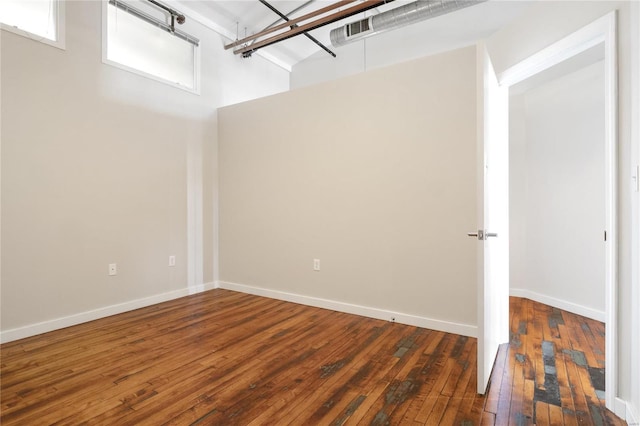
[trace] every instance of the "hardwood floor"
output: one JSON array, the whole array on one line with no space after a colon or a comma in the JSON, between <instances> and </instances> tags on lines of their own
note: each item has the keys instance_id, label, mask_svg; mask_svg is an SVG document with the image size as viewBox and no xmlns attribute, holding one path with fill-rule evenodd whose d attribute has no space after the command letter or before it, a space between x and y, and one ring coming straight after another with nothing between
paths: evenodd
<instances>
[{"instance_id":1,"label":"hardwood floor","mask_svg":"<svg viewBox=\"0 0 640 426\"><path fill-rule=\"evenodd\" d=\"M483 412L488 413L489 425L494 417L496 425L510 424L519 425L533 424L542 425L623 425L627 424L605 408L604 395L604 367L605 329L603 323L525 299L511 297L510 302L510 343L501 347L492 373L490 386Z\"/></svg>"},{"instance_id":2,"label":"hardwood floor","mask_svg":"<svg viewBox=\"0 0 640 426\"><path fill-rule=\"evenodd\" d=\"M222 290L215 290L11 343L1 345L1 425L88 424L145 425L279 425L352 424L391 425L562 424L611 425L626 424L605 409L602 401L604 345L603 324L523 299L511 299L511 343L501 348L486 398L476 394L476 339Z\"/></svg>"}]
</instances>

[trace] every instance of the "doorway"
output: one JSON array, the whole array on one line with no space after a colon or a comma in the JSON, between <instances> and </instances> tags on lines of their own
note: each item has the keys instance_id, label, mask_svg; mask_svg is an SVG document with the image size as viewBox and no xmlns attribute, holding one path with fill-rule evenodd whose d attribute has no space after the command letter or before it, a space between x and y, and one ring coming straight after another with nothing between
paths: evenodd
<instances>
[{"instance_id":1,"label":"doorway","mask_svg":"<svg viewBox=\"0 0 640 426\"><path fill-rule=\"evenodd\" d=\"M530 299L599 321L605 322L605 180L604 135L605 131L604 82L604 48L600 44L511 87L509 120L510 180L510 295Z\"/></svg>"},{"instance_id":2,"label":"doorway","mask_svg":"<svg viewBox=\"0 0 640 426\"><path fill-rule=\"evenodd\" d=\"M616 82L616 51L615 42L616 26L615 13L610 13L584 28L541 51L502 73L499 77L500 84L516 91L540 81L548 81L549 75L566 73L568 69L575 69L576 64L593 62L585 66L602 69L602 113L603 129L602 148L599 163L602 168L602 195L601 199L602 227L593 231L599 233L603 253L593 255L601 257L604 309L602 315L606 330L606 394L605 400L607 408L614 410L617 371L616 366L616 292L617 286L616 263L616 178L617 173L616 152L617 143L616 130L616 107L617 103ZM535 227L525 227L527 234L536 231ZM598 305L594 305L594 312L599 312ZM545 221L541 221L537 226L544 226ZM537 190L544 190L545 186L541 185ZM543 206L538 206L538 211L543 211ZM539 244L546 244L543 238ZM542 194L541 199L549 194Z\"/></svg>"}]
</instances>

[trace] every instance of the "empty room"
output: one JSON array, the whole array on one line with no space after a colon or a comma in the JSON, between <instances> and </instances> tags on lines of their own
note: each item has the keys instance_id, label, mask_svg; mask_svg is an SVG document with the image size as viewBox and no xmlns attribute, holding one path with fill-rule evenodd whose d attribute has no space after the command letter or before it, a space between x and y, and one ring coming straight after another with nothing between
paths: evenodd
<instances>
[{"instance_id":1,"label":"empty room","mask_svg":"<svg viewBox=\"0 0 640 426\"><path fill-rule=\"evenodd\" d=\"M105 425L519 425L536 424L639 425L640 414L640 3L636 1L497 1L421 0L417 1L5 0L0 5L0 422L4 425L94 424Z\"/></svg>"}]
</instances>

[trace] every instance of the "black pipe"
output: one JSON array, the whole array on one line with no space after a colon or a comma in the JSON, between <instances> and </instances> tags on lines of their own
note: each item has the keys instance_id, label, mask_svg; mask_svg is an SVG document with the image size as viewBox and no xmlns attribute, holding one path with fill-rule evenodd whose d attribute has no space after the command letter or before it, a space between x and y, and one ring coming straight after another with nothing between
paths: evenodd
<instances>
[{"instance_id":1,"label":"black pipe","mask_svg":"<svg viewBox=\"0 0 640 426\"><path fill-rule=\"evenodd\" d=\"M356 11L352 11L340 16L339 18L334 18L328 21L321 23L313 22L313 25L305 31L310 31L330 24L335 22L358 14L391 2L396 0L379 0L377 1L371 1L370 4L363 8ZM282 33L283 37L265 43L255 48L251 48L251 46L234 50L234 54L242 54L243 57L248 56L260 49L291 38L304 33L303 31L299 33L293 34ZM276 38L277 36L271 37Z\"/></svg>"},{"instance_id":2,"label":"black pipe","mask_svg":"<svg viewBox=\"0 0 640 426\"><path fill-rule=\"evenodd\" d=\"M109 0L109 4L114 6L142 20L143 21L155 26L181 39L197 46L199 45L199 40L181 31L174 28L172 29L170 25L134 7L119 0Z\"/></svg>"},{"instance_id":3,"label":"black pipe","mask_svg":"<svg viewBox=\"0 0 640 426\"><path fill-rule=\"evenodd\" d=\"M335 58L336 54L307 32L302 33L312 41L328 53ZM291 20L287 16L283 14L265 0L259 0L261 3L277 14L284 20L287 22ZM291 29L296 28L298 24L291 26ZM250 52L253 53L253 50ZM151 1L153 0L148 0Z\"/></svg>"}]
</instances>

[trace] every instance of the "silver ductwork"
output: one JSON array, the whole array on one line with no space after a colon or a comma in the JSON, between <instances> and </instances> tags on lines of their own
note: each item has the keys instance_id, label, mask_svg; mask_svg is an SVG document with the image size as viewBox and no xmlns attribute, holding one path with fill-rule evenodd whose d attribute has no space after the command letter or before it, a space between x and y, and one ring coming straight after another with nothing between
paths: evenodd
<instances>
[{"instance_id":1,"label":"silver ductwork","mask_svg":"<svg viewBox=\"0 0 640 426\"><path fill-rule=\"evenodd\" d=\"M333 46L337 47L386 31L406 26L420 21L450 13L460 9L480 3L487 0L420 0L413 3L402 6L355 22L350 23L338 28L331 30L330 35L331 42Z\"/></svg>"}]
</instances>

